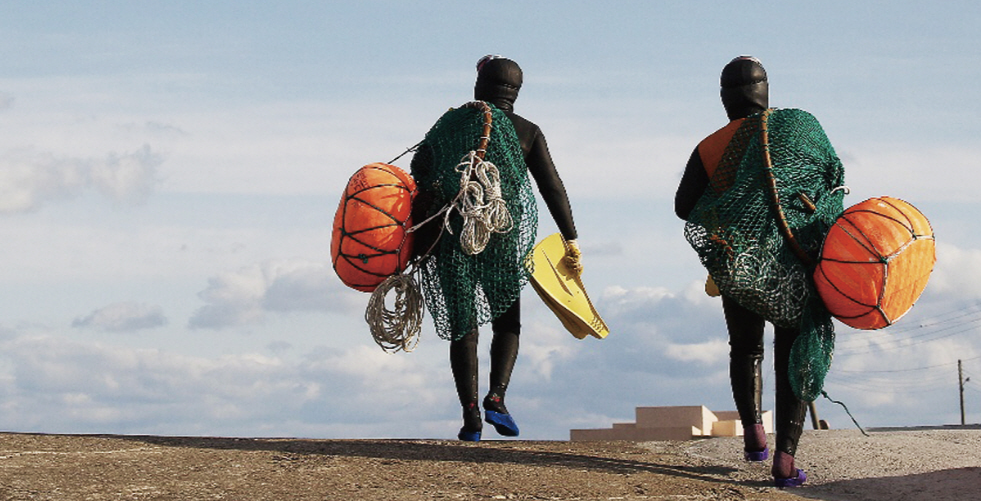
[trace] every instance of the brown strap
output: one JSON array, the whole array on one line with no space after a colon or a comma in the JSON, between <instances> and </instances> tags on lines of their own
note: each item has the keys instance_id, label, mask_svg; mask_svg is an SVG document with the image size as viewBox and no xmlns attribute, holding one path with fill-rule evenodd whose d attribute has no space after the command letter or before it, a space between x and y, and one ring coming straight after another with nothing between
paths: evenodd
<instances>
[{"instance_id":1,"label":"brown strap","mask_svg":"<svg viewBox=\"0 0 981 501\"><path fill-rule=\"evenodd\" d=\"M490 105L483 101L472 101L465 104L463 107L468 108L474 108L483 112L484 116L484 125L476 153L480 160L484 159L490 138L492 122L492 111Z\"/></svg>"},{"instance_id":2,"label":"brown strap","mask_svg":"<svg viewBox=\"0 0 981 501\"><path fill-rule=\"evenodd\" d=\"M762 114L761 127L761 140L763 148L764 158L764 164L767 182L770 189L770 198L776 213L778 226L785 239L799 259L808 266L812 265L813 261L800 245L789 226L784 212L781 205L777 189L776 180L773 170L769 147L768 124L768 118L773 109L768 109Z\"/></svg>"}]
</instances>

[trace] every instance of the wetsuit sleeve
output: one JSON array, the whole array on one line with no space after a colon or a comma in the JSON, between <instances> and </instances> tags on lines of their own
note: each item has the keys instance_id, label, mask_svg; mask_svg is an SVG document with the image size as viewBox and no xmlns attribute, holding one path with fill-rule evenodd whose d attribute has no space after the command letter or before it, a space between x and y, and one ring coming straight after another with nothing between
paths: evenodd
<instances>
[{"instance_id":1,"label":"wetsuit sleeve","mask_svg":"<svg viewBox=\"0 0 981 501\"><path fill-rule=\"evenodd\" d=\"M700 198L709 183L708 175L704 167L697 146L688 161L675 197L675 211L677 216L682 219L686 220Z\"/></svg>"},{"instance_id":2,"label":"wetsuit sleeve","mask_svg":"<svg viewBox=\"0 0 981 501\"><path fill-rule=\"evenodd\" d=\"M554 165L543 134L538 130L535 134L526 158L529 171L535 180L539 192L559 230L566 240L577 239L577 234L567 193Z\"/></svg>"},{"instance_id":3,"label":"wetsuit sleeve","mask_svg":"<svg viewBox=\"0 0 981 501\"><path fill-rule=\"evenodd\" d=\"M434 208L435 196L430 190L430 186L425 186L421 181L429 178L433 163L432 152L428 145L422 144L413 157L410 166L410 172L413 178L420 181L417 185L417 192L412 202L411 212L413 224L418 224L424 221L439 208ZM438 236L442 220L434 220L416 229L413 248L413 257L420 256L429 250Z\"/></svg>"}]
</instances>

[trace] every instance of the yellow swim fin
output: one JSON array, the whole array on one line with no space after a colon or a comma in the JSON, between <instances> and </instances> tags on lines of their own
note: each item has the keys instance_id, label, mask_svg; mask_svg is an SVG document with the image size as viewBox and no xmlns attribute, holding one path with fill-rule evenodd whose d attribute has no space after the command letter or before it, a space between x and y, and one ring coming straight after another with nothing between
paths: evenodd
<instances>
[{"instance_id":1,"label":"yellow swim fin","mask_svg":"<svg viewBox=\"0 0 981 501\"><path fill-rule=\"evenodd\" d=\"M531 279L532 285L543 301L553 312L567 330L580 340L588 335L601 339L609 335L609 329L592 304L578 275L570 271L564 262L565 252L565 243L560 233L555 233L545 238L534 247L530 261L532 272Z\"/></svg>"}]
</instances>

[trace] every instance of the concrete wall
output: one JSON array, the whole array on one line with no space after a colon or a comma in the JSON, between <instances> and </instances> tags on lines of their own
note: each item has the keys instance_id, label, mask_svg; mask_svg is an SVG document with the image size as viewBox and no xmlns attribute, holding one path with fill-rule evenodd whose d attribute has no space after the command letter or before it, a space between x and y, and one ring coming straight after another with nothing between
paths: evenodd
<instances>
[{"instance_id":1,"label":"concrete wall","mask_svg":"<svg viewBox=\"0 0 981 501\"><path fill-rule=\"evenodd\" d=\"M675 406L671 407L637 407L635 413L637 426L643 428L666 428L693 427L698 430L697 435L710 434L712 425L717 419L713 413L704 406Z\"/></svg>"},{"instance_id":2,"label":"concrete wall","mask_svg":"<svg viewBox=\"0 0 981 501\"><path fill-rule=\"evenodd\" d=\"M673 406L669 407L639 407L635 409L636 423L614 423L611 428L589 429L578 429L570 430L570 441L580 441L625 440L632 441L689 440L696 437L715 436L742 436L743 430L737 411L727 411L714 413L703 406ZM762 414L764 429L767 433L773 433L772 412L766 411Z\"/></svg>"}]
</instances>

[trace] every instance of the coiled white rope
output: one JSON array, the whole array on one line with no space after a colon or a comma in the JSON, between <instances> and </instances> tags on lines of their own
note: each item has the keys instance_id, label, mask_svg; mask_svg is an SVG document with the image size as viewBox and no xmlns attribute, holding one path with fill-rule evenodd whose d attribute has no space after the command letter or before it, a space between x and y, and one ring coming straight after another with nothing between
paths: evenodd
<instances>
[{"instance_id":1,"label":"coiled white rope","mask_svg":"<svg viewBox=\"0 0 981 501\"><path fill-rule=\"evenodd\" d=\"M389 277L376 287L369 300L364 317L375 341L385 352L412 351L418 345L424 311L424 302L422 294L414 278L409 274L397 274ZM386 299L391 290L396 291L392 309L389 309Z\"/></svg>"},{"instance_id":2,"label":"coiled white rope","mask_svg":"<svg viewBox=\"0 0 981 501\"><path fill-rule=\"evenodd\" d=\"M481 159L475 151L470 151L455 168L461 175L461 190L452 203L464 219L460 240L462 250L469 255L476 255L484 250L493 233L507 233L513 227L513 220L503 199L499 169L492 163ZM448 213L445 222L449 230Z\"/></svg>"}]
</instances>

